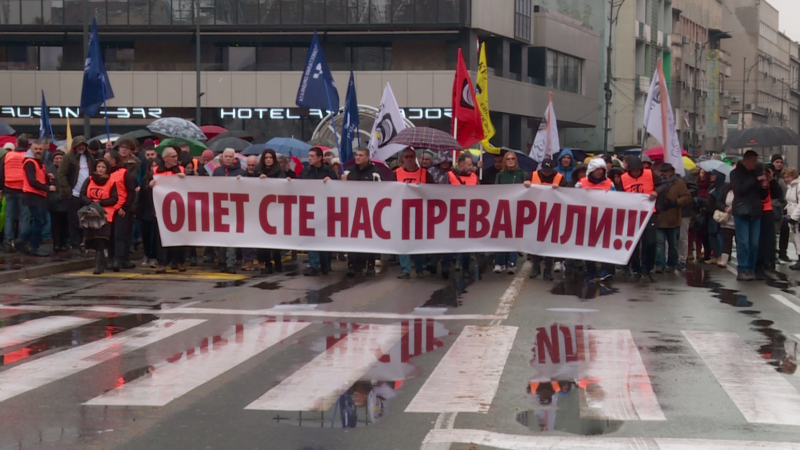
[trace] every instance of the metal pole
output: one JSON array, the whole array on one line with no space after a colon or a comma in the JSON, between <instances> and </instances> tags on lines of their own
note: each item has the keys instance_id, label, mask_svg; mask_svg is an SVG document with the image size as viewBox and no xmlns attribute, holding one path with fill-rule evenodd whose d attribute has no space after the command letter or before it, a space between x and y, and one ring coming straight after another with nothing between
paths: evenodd
<instances>
[{"instance_id":1,"label":"metal pole","mask_svg":"<svg viewBox=\"0 0 800 450\"><path fill-rule=\"evenodd\" d=\"M746 97L746 57L744 57L743 64L743 78L742 101L741 124L741 129L744 130L745 128L745 119Z\"/></svg>"},{"instance_id":2,"label":"metal pole","mask_svg":"<svg viewBox=\"0 0 800 450\"><path fill-rule=\"evenodd\" d=\"M702 53L702 49L706 46L700 47L695 43L695 61L693 85L693 112L692 135L692 151L695 152L695 156L700 156L696 153L697 145L697 117L698 113L697 108L697 103L699 92L697 76L699 69L699 57Z\"/></svg>"},{"instance_id":3,"label":"metal pole","mask_svg":"<svg viewBox=\"0 0 800 450\"><path fill-rule=\"evenodd\" d=\"M606 62L606 79L604 84L605 94L605 105L604 128L604 136L603 151L608 153L608 145L610 129L610 103L612 96L611 87L610 87L612 72L612 60L611 62L612 50L613 12L613 0L609 0L608 35Z\"/></svg>"},{"instance_id":4,"label":"metal pole","mask_svg":"<svg viewBox=\"0 0 800 450\"><path fill-rule=\"evenodd\" d=\"M193 4L196 11L196 15L195 19L196 25L196 101L195 122L197 126L201 126L201 67L200 26L199 5L198 0L194 0Z\"/></svg>"},{"instance_id":5,"label":"metal pole","mask_svg":"<svg viewBox=\"0 0 800 450\"><path fill-rule=\"evenodd\" d=\"M83 22L83 38L84 62L88 56L89 36L89 27L88 23L89 15L88 0L83 0L84 13ZM87 140L91 138L91 131L90 116L84 112L84 130L83 132L84 136Z\"/></svg>"}]
</instances>

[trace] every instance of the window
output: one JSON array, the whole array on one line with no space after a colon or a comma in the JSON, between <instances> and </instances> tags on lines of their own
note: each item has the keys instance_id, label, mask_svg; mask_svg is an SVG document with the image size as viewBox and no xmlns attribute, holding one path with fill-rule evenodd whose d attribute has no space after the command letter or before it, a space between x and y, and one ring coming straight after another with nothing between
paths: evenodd
<instances>
[{"instance_id":1,"label":"window","mask_svg":"<svg viewBox=\"0 0 800 450\"><path fill-rule=\"evenodd\" d=\"M37 70L38 66L38 46L12 45L8 45L6 52L8 69L13 70Z\"/></svg>"},{"instance_id":2,"label":"window","mask_svg":"<svg viewBox=\"0 0 800 450\"><path fill-rule=\"evenodd\" d=\"M326 23L331 24L343 24L347 23L347 0L326 0Z\"/></svg>"},{"instance_id":3,"label":"window","mask_svg":"<svg viewBox=\"0 0 800 450\"><path fill-rule=\"evenodd\" d=\"M325 0L304 0L303 3L303 24L323 24L325 21Z\"/></svg>"},{"instance_id":4,"label":"window","mask_svg":"<svg viewBox=\"0 0 800 450\"><path fill-rule=\"evenodd\" d=\"M169 25L171 22L171 3L167 0L150 0L151 25ZM67 0L71 2L76 0Z\"/></svg>"},{"instance_id":5,"label":"window","mask_svg":"<svg viewBox=\"0 0 800 450\"><path fill-rule=\"evenodd\" d=\"M134 25L145 25L149 24L149 0L129 0L128 4L129 10L129 24Z\"/></svg>"},{"instance_id":6,"label":"window","mask_svg":"<svg viewBox=\"0 0 800 450\"><path fill-rule=\"evenodd\" d=\"M39 48L39 55L40 59L39 70L44 70L49 71L60 70L63 57L63 48L60 46L44 46Z\"/></svg>"},{"instance_id":7,"label":"window","mask_svg":"<svg viewBox=\"0 0 800 450\"><path fill-rule=\"evenodd\" d=\"M386 23L390 23L391 19L390 0L370 0L370 23L375 24Z\"/></svg>"},{"instance_id":8,"label":"window","mask_svg":"<svg viewBox=\"0 0 800 450\"><path fill-rule=\"evenodd\" d=\"M20 0L3 0L0 4L0 24L5 25L20 25Z\"/></svg>"},{"instance_id":9,"label":"window","mask_svg":"<svg viewBox=\"0 0 800 450\"><path fill-rule=\"evenodd\" d=\"M262 24L280 24L280 0L260 0L260 17L259 22Z\"/></svg>"},{"instance_id":10,"label":"window","mask_svg":"<svg viewBox=\"0 0 800 450\"><path fill-rule=\"evenodd\" d=\"M107 21L109 25L128 25L128 13L129 3L125 0L117 0L119 1L109 2L107 10Z\"/></svg>"},{"instance_id":11,"label":"window","mask_svg":"<svg viewBox=\"0 0 800 450\"><path fill-rule=\"evenodd\" d=\"M458 23L460 18L460 0L438 0L438 10L437 23Z\"/></svg>"},{"instance_id":12,"label":"window","mask_svg":"<svg viewBox=\"0 0 800 450\"><path fill-rule=\"evenodd\" d=\"M348 2L347 6L348 16L348 23L369 23L369 0L347 0Z\"/></svg>"},{"instance_id":13,"label":"window","mask_svg":"<svg viewBox=\"0 0 800 450\"><path fill-rule=\"evenodd\" d=\"M521 40L526 42L530 42L531 34L531 0L515 0L515 14L514 35L515 39Z\"/></svg>"},{"instance_id":14,"label":"window","mask_svg":"<svg viewBox=\"0 0 800 450\"><path fill-rule=\"evenodd\" d=\"M226 71L256 71L256 47L223 47L223 66Z\"/></svg>"},{"instance_id":15,"label":"window","mask_svg":"<svg viewBox=\"0 0 800 450\"><path fill-rule=\"evenodd\" d=\"M134 48L105 48L103 54L104 62L107 70L124 71L128 71L133 70L134 58Z\"/></svg>"},{"instance_id":16,"label":"window","mask_svg":"<svg viewBox=\"0 0 800 450\"><path fill-rule=\"evenodd\" d=\"M42 17L42 0L21 0L22 24L44 25Z\"/></svg>"},{"instance_id":17,"label":"window","mask_svg":"<svg viewBox=\"0 0 800 450\"><path fill-rule=\"evenodd\" d=\"M291 64L290 71L303 71L305 68L306 59L309 48L307 47L291 47Z\"/></svg>"},{"instance_id":18,"label":"window","mask_svg":"<svg viewBox=\"0 0 800 450\"><path fill-rule=\"evenodd\" d=\"M282 0L280 3L281 24L301 24L303 12L302 7L302 2L295 0Z\"/></svg>"},{"instance_id":19,"label":"window","mask_svg":"<svg viewBox=\"0 0 800 450\"><path fill-rule=\"evenodd\" d=\"M550 50L547 50L546 64L547 68L546 77L546 87L573 93L580 94L582 89L582 60L575 57Z\"/></svg>"},{"instance_id":20,"label":"window","mask_svg":"<svg viewBox=\"0 0 800 450\"><path fill-rule=\"evenodd\" d=\"M287 47L259 47L257 50L257 70L262 71L287 71L291 70L291 48Z\"/></svg>"},{"instance_id":21,"label":"window","mask_svg":"<svg viewBox=\"0 0 800 450\"><path fill-rule=\"evenodd\" d=\"M415 0L415 23L436 23L436 18L437 0Z\"/></svg>"},{"instance_id":22,"label":"window","mask_svg":"<svg viewBox=\"0 0 800 450\"><path fill-rule=\"evenodd\" d=\"M778 35L777 31L765 23L760 21L760 36L764 38L773 43L777 43Z\"/></svg>"},{"instance_id":23,"label":"window","mask_svg":"<svg viewBox=\"0 0 800 450\"><path fill-rule=\"evenodd\" d=\"M346 50L345 61L352 70L363 71L374 71L391 70L391 46L385 47L348 47Z\"/></svg>"},{"instance_id":24,"label":"window","mask_svg":"<svg viewBox=\"0 0 800 450\"><path fill-rule=\"evenodd\" d=\"M394 23L414 23L414 0L393 0L392 5L393 10L391 22Z\"/></svg>"}]
</instances>

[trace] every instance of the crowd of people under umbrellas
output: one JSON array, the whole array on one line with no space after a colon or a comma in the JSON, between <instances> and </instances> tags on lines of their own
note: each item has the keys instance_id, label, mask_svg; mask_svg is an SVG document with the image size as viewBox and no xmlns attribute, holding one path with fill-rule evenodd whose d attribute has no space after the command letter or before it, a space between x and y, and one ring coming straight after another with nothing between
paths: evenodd
<instances>
[{"instance_id":1,"label":"crowd of people under umbrellas","mask_svg":"<svg viewBox=\"0 0 800 450\"><path fill-rule=\"evenodd\" d=\"M290 167L289 159L269 148L242 164L233 149L224 149L212 174L204 168L216 156L210 149L193 158L188 147L166 146L159 155L152 140L123 139L103 146L80 136L73 139L70 148L50 152L47 140L34 140L19 136L16 146L8 143L0 152L0 182L6 203L3 248L6 253L22 252L35 256L49 256L40 246L43 240L52 239L54 252L95 252L95 274L103 273L107 265L114 271L134 269L130 251L141 243L145 254L141 264L164 274L168 267L181 272L199 263L197 247L162 247L151 193L160 176L252 177L373 182L386 181L421 184L445 184L467 186L482 184L520 184L521 190L537 183L555 188L604 190L647 194L656 201L656 209L626 268L586 261L562 260L531 255L533 266L530 276L553 280L554 274L570 272L584 274L587 281L610 281L615 275L657 282L656 274L686 270L689 261L725 267L730 263L735 238L738 281L762 279L780 262L791 262L787 247L791 239L800 250L800 183L797 169L784 167L782 155L774 155L769 162L760 162L757 152L748 150L732 170L708 171L696 168L679 177L673 165L629 155L621 160L606 154L579 162L568 148L553 158L544 159L531 174L521 170L517 154L511 150L496 156L480 177L471 153L461 153L453 166L452 156L407 148L400 155L390 176L383 174L370 159L367 149L356 149L354 165L344 172L336 155L314 146L309 152L308 163L298 175ZM282 252L275 249L203 248L203 263L216 264L226 273L260 270L263 275L282 271ZM411 278L412 265L416 276L423 277L426 272L448 278L452 269L470 277L474 254L450 255L399 255L400 278ZM348 275L374 276L381 255L350 253L346 255L310 250L305 276L327 275L335 258L347 259ZM493 272L516 274L519 252L494 253ZM90 229L81 218L83 208L94 203L102 209L106 218L104 226ZM800 260L790 267L800 271Z\"/></svg>"}]
</instances>

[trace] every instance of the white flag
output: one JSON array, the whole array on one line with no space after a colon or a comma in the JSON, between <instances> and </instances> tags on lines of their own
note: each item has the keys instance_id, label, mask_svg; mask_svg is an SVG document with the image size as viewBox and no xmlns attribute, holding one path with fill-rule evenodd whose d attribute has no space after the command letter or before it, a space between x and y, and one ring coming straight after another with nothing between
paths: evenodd
<instances>
[{"instance_id":1,"label":"white flag","mask_svg":"<svg viewBox=\"0 0 800 450\"><path fill-rule=\"evenodd\" d=\"M389 83L386 83L378 113L373 126L369 143L370 158L383 161L405 148L407 146L395 144L386 144L392 139L401 131L406 128L404 120L396 101Z\"/></svg>"},{"instance_id":2,"label":"white flag","mask_svg":"<svg viewBox=\"0 0 800 450\"><path fill-rule=\"evenodd\" d=\"M685 173L674 113L666 86L661 60L659 60L649 91L645 106L644 125L645 130L659 141L664 149L664 162L673 165L677 174L683 176Z\"/></svg>"},{"instance_id":3,"label":"white flag","mask_svg":"<svg viewBox=\"0 0 800 450\"><path fill-rule=\"evenodd\" d=\"M552 92L550 92L550 100L547 108L532 145L529 156L534 160L538 162L542 161L547 157L555 157L560 151L560 144L557 125L557 121L552 100Z\"/></svg>"}]
</instances>

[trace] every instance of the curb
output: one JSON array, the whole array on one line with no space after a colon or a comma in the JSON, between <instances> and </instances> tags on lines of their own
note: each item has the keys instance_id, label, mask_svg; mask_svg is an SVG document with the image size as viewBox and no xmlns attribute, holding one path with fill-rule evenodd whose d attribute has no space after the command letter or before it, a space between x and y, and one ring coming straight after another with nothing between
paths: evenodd
<instances>
[{"instance_id":1,"label":"curb","mask_svg":"<svg viewBox=\"0 0 800 450\"><path fill-rule=\"evenodd\" d=\"M47 264L16 270L0 272L0 284L18 281L21 279L26 279L42 277L72 271L84 270L93 267L95 261L93 259L80 259L72 261L65 261Z\"/></svg>"}]
</instances>

